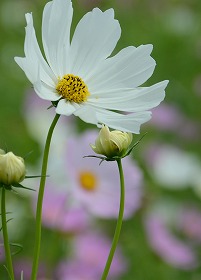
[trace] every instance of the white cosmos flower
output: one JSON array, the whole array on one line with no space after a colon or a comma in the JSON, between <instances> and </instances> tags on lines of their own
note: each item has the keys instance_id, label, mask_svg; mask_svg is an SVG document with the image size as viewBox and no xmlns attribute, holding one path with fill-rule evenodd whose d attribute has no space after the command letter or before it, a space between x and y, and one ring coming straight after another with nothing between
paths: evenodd
<instances>
[{"instance_id":1,"label":"white cosmos flower","mask_svg":"<svg viewBox=\"0 0 201 280\"><path fill-rule=\"evenodd\" d=\"M118 21L114 19L114 10L110 9L103 12L100 9L96 8L84 15L76 27L72 40L70 42L70 31L73 12L72 3L70 0L53 0L46 4L43 12L42 27L42 39L44 51L46 59L42 55L36 38L32 15L31 13L26 14L26 23L27 21L24 49L25 57L15 57L15 60L25 73L27 77L33 85L37 94L42 98L57 103L56 110L57 114L69 115L73 114L86 122L98 125L103 124L115 129L128 132L139 133L140 125L150 119L151 115L150 109L157 106L164 98L165 94L164 90L168 82L164 81L149 87L138 87L142 84L151 76L155 67L155 61L150 55L152 49L152 45L142 45L138 47L130 46L122 50L114 56L110 56L116 45L120 37L121 29Z\"/></svg>"}]
</instances>

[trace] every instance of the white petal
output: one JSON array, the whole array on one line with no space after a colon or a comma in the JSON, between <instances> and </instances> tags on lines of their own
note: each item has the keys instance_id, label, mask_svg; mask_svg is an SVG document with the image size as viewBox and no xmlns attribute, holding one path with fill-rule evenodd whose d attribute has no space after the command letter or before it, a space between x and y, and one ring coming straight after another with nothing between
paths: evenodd
<instances>
[{"instance_id":1,"label":"white petal","mask_svg":"<svg viewBox=\"0 0 201 280\"><path fill-rule=\"evenodd\" d=\"M74 112L74 115L77 116L85 122L87 123L96 124L96 125L98 124L98 120L96 115L97 111L103 112L102 111L101 109L98 109L92 106L90 106L85 103L84 105L81 105L79 109Z\"/></svg>"},{"instance_id":2,"label":"white petal","mask_svg":"<svg viewBox=\"0 0 201 280\"><path fill-rule=\"evenodd\" d=\"M144 112L134 113L127 115L125 115L110 111L93 107L89 105L84 105L74 112L74 115L77 116L85 122L98 125L100 128L102 124L104 124L108 126L108 127L122 131L135 133L139 133L140 128L141 124L147 121L151 118L151 112Z\"/></svg>"},{"instance_id":3,"label":"white petal","mask_svg":"<svg viewBox=\"0 0 201 280\"><path fill-rule=\"evenodd\" d=\"M70 34L70 30L73 12L71 0L53 0L55 1L48 2L44 8L42 26L42 35L44 50L48 61L56 76L62 76L68 72L70 55L69 57Z\"/></svg>"},{"instance_id":4,"label":"white petal","mask_svg":"<svg viewBox=\"0 0 201 280\"><path fill-rule=\"evenodd\" d=\"M64 99L61 99L58 104L56 110L57 114L65 115L68 116L72 115L75 111L77 107L77 104L72 102L69 102Z\"/></svg>"},{"instance_id":5,"label":"white petal","mask_svg":"<svg viewBox=\"0 0 201 280\"><path fill-rule=\"evenodd\" d=\"M33 84L34 88L34 89L39 96L40 97L43 99L47 100L54 101L58 100L60 97L60 96L57 92L55 88L56 87L52 87L39 80L37 82Z\"/></svg>"},{"instance_id":6,"label":"white petal","mask_svg":"<svg viewBox=\"0 0 201 280\"><path fill-rule=\"evenodd\" d=\"M96 68L91 75L88 75L85 79L85 81L88 85L90 91L95 93L100 89L104 90L109 88L128 87L136 87L144 83L152 74L154 70L156 64L154 59L150 55L152 49L152 45L142 45L137 48L131 46L126 48L122 50L116 55L103 61L100 66Z\"/></svg>"},{"instance_id":7,"label":"white petal","mask_svg":"<svg viewBox=\"0 0 201 280\"><path fill-rule=\"evenodd\" d=\"M116 45L116 44L120 37L121 30L118 21L114 19L114 11L111 9L104 12L96 8L91 12L87 13L80 21L77 26L73 37L70 49L71 61L71 73L81 76L83 79L89 72L94 71L97 66L100 62L108 57L112 52Z\"/></svg>"},{"instance_id":8,"label":"white petal","mask_svg":"<svg viewBox=\"0 0 201 280\"><path fill-rule=\"evenodd\" d=\"M25 57L14 57L15 61L18 65L25 73L30 82L33 83L36 81L36 77L38 76L38 72L35 72L39 70L38 69L37 67L32 67L31 64L32 64L30 60L31 59L29 59Z\"/></svg>"},{"instance_id":9,"label":"white petal","mask_svg":"<svg viewBox=\"0 0 201 280\"><path fill-rule=\"evenodd\" d=\"M165 95L165 89L167 85L168 81L164 81L159 83L158 83L149 87L134 89L135 90L127 89L128 90L122 89L118 89L100 94L91 95L87 102L89 105L111 110L116 110L128 112L136 112L149 110L159 105L162 100L164 99Z\"/></svg>"},{"instance_id":10,"label":"white petal","mask_svg":"<svg viewBox=\"0 0 201 280\"><path fill-rule=\"evenodd\" d=\"M39 73L39 68L40 70L40 79L46 83L50 85L53 85L56 78L47 64L42 55L36 38L35 31L33 25L33 19L31 14L26 14L26 21L27 21L25 41L24 46L25 58L15 57L15 60L25 73L28 79L33 83L37 81Z\"/></svg>"},{"instance_id":11,"label":"white petal","mask_svg":"<svg viewBox=\"0 0 201 280\"><path fill-rule=\"evenodd\" d=\"M104 124L114 129L126 132L136 133L137 134L139 133L141 124L142 124L148 121L151 117L151 112L145 112L133 113L128 115L124 115L117 113L109 111L106 111L101 113L97 111L97 118L100 124Z\"/></svg>"}]
</instances>

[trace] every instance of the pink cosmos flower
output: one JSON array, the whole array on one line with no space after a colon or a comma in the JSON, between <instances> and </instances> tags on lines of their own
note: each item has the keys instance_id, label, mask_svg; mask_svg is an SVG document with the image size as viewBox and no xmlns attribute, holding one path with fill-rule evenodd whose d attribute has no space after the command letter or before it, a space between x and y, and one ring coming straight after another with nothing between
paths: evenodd
<instances>
[{"instance_id":1,"label":"pink cosmos flower","mask_svg":"<svg viewBox=\"0 0 201 280\"><path fill-rule=\"evenodd\" d=\"M59 191L59 190L52 186L48 185L46 188L44 198L42 216L42 221L44 226L64 232L77 233L86 229L89 225L89 217L84 209L71 204L70 197L68 193L63 191Z\"/></svg>"},{"instance_id":2,"label":"pink cosmos flower","mask_svg":"<svg viewBox=\"0 0 201 280\"><path fill-rule=\"evenodd\" d=\"M153 109L152 119L150 120L149 124L150 124L163 131L173 132L180 136L181 137L187 139L192 140L200 138L200 125L195 121L193 121L186 117L179 109L172 105L169 105L164 103L159 106L158 107Z\"/></svg>"},{"instance_id":3,"label":"pink cosmos flower","mask_svg":"<svg viewBox=\"0 0 201 280\"><path fill-rule=\"evenodd\" d=\"M14 271L16 279L21 279L21 274L23 270L23 279L30 279L32 267L32 260L24 258L23 259L19 259L15 260L14 265ZM44 277L48 274L50 275L50 273L45 265L40 263L38 274L38 276L37 280L43 280L47 279L48 280L48 279Z\"/></svg>"},{"instance_id":4,"label":"pink cosmos flower","mask_svg":"<svg viewBox=\"0 0 201 280\"><path fill-rule=\"evenodd\" d=\"M78 137L71 137L68 142L66 153L66 170L69 174L71 179L70 186L70 192L72 199L82 206L93 215L105 218L113 218L118 216L120 193L120 188L119 175L116 162L103 162L99 166L100 160L95 158L82 158L85 156L94 154L89 145L90 143L94 143L97 136L97 133L93 131L87 131L86 133L81 135ZM124 218L129 218L140 206L142 194L142 174L140 170L132 159L126 156L123 161L125 181L125 207Z\"/></svg>"},{"instance_id":5,"label":"pink cosmos flower","mask_svg":"<svg viewBox=\"0 0 201 280\"><path fill-rule=\"evenodd\" d=\"M193 247L192 243L185 234L184 227L182 230L181 218L182 208L169 203L165 206L163 201L163 205L158 208L156 207L154 212L152 209L146 217L145 222L145 226L148 240L151 247L164 261L170 264L175 267L186 270L192 269L198 266L198 259ZM176 232L182 234L184 237L184 241L176 235ZM186 227L190 228L190 224L186 224L188 221L188 217L186 217L185 223ZM172 229L174 228L174 234ZM185 219L185 216L182 217Z\"/></svg>"},{"instance_id":6,"label":"pink cosmos flower","mask_svg":"<svg viewBox=\"0 0 201 280\"><path fill-rule=\"evenodd\" d=\"M65 279L74 280L99 280L103 272L111 244L111 241L106 238L98 233L86 233L76 237L73 244L72 249L73 258L70 261L68 260L61 263L58 268L58 275L59 280L67 280ZM115 254L111 267L108 279L117 279L126 269L126 264L125 260L121 254L119 247Z\"/></svg>"},{"instance_id":7,"label":"pink cosmos flower","mask_svg":"<svg viewBox=\"0 0 201 280\"><path fill-rule=\"evenodd\" d=\"M185 235L186 236L194 242L200 245L201 243L201 211L197 207L189 206L185 206L182 210L180 215L179 222L179 228Z\"/></svg>"}]
</instances>

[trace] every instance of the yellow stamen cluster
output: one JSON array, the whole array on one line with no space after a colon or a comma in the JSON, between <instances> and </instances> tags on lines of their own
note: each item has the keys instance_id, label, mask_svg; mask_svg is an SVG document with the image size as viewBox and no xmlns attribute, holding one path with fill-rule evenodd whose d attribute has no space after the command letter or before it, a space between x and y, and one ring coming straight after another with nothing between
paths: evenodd
<instances>
[{"instance_id":1,"label":"yellow stamen cluster","mask_svg":"<svg viewBox=\"0 0 201 280\"><path fill-rule=\"evenodd\" d=\"M93 173L92 172L84 171L79 174L79 180L82 188L88 191L94 191L97 186L97 179Z\"/></svg>"},{"instance_id":2,"label":"yellow stamen cluster","mask_svg":"<svg viewBox=\"0 0 201 280\"><path fill-rule=\"evenodd\" d=\"M56 87L57 92L65 99L72 102L79 103L85 102L90 94L86 85L83 80L79 77L72 74L67 74L66 76L65 74L61 80L60 78Z\"/></svg>"}]
</instances>

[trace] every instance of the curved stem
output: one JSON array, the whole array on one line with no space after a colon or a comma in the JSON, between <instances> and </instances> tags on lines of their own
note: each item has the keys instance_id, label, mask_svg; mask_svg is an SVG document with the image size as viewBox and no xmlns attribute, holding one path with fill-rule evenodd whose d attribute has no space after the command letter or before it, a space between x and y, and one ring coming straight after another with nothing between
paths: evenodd
<instances>
[{"instance_id":1,"label":"curved stem","mask_svg":"<svg viewBox=\"0 0 201 280\"><path fill-rule=\"evenodd\" d=\"M1 205L1 209L2 227L4 243L5 256L6 258L7 269L11 280L14 280L14 274L13 270L12 259L11 255L9 242L8 235L7 227L6 212L5 197L5 193L6 191L4 187L2 187L2 192Z\"/></svg>"},{"instance_id":2,"label":"curved stem","mask_svg":"<svg viewBox=\"0 0 201 280\"><path fill-rule=\"evenodd\" d=\"M36 233L35 240L34 255L32 269L31 280L36 280L38 268L40 251L41 235L42 212L42 208L43 200L47 171L47 166L49 153L50 145L51 140L54 129L60 116L61 115L56 114L50 127L48 133L46 140L46 142L44 152L42 166L41 177L39 190L38 197L36 215Z\"/></svg>"},{"instance_id":3,"label":"curved stem","mask_svg":"<svg viewBox=\"0 0 201 280\"><path fill-rule=\"evenodd\" d=\"M117 162L119 171L120 179L120 189L121 187L120 195L120 202L119 213L115 231L111 247L109 255L106 263L105 268L102 275L101 280L106 280L109 272L110 268L114 255L116 249L120 234L122 225L124 210L125 193L124 180L124 176L122 166L121 159L118 159Z\"/></svg>"}]
</instances>

